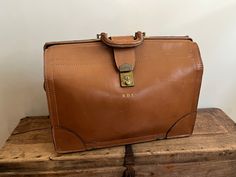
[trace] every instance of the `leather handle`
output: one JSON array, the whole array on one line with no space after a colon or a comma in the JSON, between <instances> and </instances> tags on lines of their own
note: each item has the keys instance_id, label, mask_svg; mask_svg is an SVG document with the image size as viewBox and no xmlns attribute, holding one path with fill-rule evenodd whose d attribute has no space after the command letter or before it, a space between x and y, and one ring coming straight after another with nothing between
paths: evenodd
<instances>
[{"instance_id":1,"label":"leather handle","mask_svg":"<svg viewBox=\"0 0 236 177\"><path fill-rule=\"evenodd\" d=\"M144 39L145 33L144 33L140 31L136 32L133 40L127 41L119 41L113 40L108 37L107 33L102 32L100 35L100 38L102 42L109 46L114 47L123 48L130 47L134 47L139 45L142 44L142 43Z\"/></svg>"}]
</instances>

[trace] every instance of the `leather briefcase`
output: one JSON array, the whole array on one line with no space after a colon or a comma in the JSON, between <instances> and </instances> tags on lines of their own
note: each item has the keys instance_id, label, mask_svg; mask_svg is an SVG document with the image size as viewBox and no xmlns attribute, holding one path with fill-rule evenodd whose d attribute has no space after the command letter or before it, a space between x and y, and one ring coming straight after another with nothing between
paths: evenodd
<instances>
[{"instance_id":1,"label":"leather briefcase","mask_svg":"<svg viewBox=\"0 0 236 177\"><path fill-rule=\"evenodd\" d=\"M134 36L124 36L108 37L106 33L101 33L98 39L61 42L46 43L44 48L45 80L45 86L48 102L55 148L58 153L63 153L88 150L98 148L142 142L160 139L189 136L192 133L196 117L197 106L203 70L203 66L197 44L188 37L145 37L143 32L136 32Z\"/></svg>"}]
</instances>

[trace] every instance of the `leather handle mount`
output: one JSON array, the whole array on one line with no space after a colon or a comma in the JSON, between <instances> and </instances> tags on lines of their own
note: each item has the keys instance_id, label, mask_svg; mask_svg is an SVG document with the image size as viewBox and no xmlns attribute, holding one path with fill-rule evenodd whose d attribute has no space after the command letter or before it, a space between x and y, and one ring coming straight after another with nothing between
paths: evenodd
<instances>
[{"instance_id":1,"label":"leather handle mount","mask_svg":"<svg viewBox=\"0 0 236 177\"><path fill-rule=\"evenodd\" d=\"M142 43L144 39L145 33L140 31L139 31L135 33L135 36L133 36L132 40L112 40L111 37L108 37L107 33L102 32L102 33L98 35L98 38L100 38L102 42L109 46L114 47L121 48L125 48L134 47L139 45L142 44Z\"/></svg>"}]
</instances>

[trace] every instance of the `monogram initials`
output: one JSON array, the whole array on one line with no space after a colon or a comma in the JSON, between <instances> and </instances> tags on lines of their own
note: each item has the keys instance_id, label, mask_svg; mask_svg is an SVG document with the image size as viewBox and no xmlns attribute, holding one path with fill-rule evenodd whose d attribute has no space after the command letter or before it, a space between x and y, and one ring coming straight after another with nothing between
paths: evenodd
<instances>
[{"instance_id":1,"label":"monogram initials","mask_svg":"<svg viewBox=\"0 0 236 177\"><path fill-rule=\"evenodd\" d=\"M134 97L134 93L123 93L122 96L123 98Z\"/></svg>"}]
</instances>

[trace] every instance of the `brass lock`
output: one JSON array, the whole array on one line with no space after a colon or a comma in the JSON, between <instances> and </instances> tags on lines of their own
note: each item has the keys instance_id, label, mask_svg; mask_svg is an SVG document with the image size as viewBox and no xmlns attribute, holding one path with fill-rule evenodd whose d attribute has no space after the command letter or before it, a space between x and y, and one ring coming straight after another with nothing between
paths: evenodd
<instances>
[{"instance_id":1,"label":"brass lock","mask_svg":"<svg viewBox=\"0 0 236 177\"><path fill-rule=\"evenodd\" d=\"M134 86L134 84L133 71L130 71L126 72L120 72L120 83L122 87L130 87Z\"/></svg>"},{"instance_id":2,"label":"brass lock","mask_svg":"<svg viewBox=\"0 0 236 177\"><path fill-rule=\"evenodd\" d=\"M119 68L120 74L120 83L121 87L130 87L134 86L133 68L133 66L129 64L125 63L126 64L122 64Z\"/></svg>"}]
</instances>

